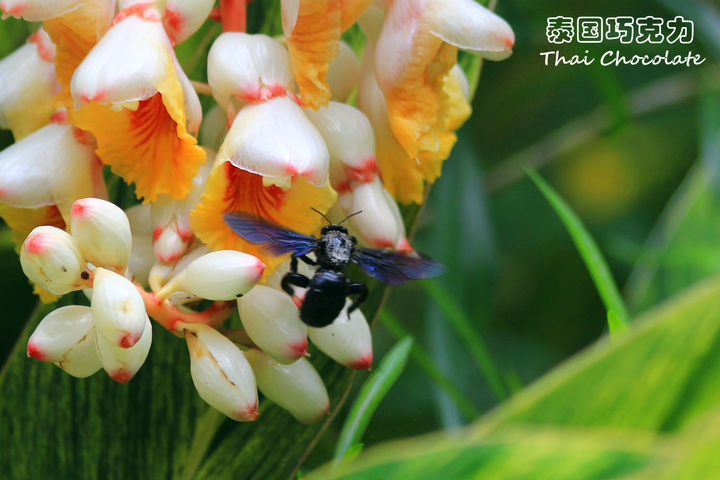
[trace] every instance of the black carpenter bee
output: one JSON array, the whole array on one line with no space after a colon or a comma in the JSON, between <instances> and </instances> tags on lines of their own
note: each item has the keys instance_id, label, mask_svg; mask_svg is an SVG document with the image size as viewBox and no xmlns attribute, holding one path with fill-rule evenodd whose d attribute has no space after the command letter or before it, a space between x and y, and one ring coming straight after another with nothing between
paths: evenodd
<instances>
[{"instance_id":1,"label":"black carpenter bee","mask_svg":"<svg viewBox=\"0 0 720 480\"><path fill-rule=\"evenodd\" d=\"M290 271L284 276L281 284L284 291L293 296L295 287L308 288L300 309L300 317L304 323L314 327L323 327L331 324L344 308L346 296L356 296L348 310L348 315L367 299L368 289L364 283L351 281L344 275L344 270L351 262L358 263L368 275L390 285L398 285L410 280L433 277L446 271L442 265L428 258L401 254L390 251L356 247L357 241L341 223L360 212L354 213L338 224L333 224L320 212L314 209L328 221L328 225L322 227L320 238L299 233L242 212L230 212L223 215L225 223L237 234L249 242L262 245L273 255L292 254ZM298 258L310 266L320 266L311 279L297 272ZM307 257L314 252L315 260Z\"/></svg>"}]
</instances>

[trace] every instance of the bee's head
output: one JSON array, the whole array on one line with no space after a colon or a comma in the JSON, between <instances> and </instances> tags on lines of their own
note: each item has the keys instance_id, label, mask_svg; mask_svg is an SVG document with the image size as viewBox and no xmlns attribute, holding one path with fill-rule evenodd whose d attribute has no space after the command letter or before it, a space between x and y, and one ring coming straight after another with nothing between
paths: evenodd
<instances>
[{"instance_id":1,"label":"bee's head","mask_svg":"<svg viewBox=\"0 0 720 480\"><path fill-rule=\"evenodd\" d=\"M321 231L321 235L325 235L330 232L337 231L347 235L348 231L346 227L340 225L330 224L332 225L327 225L322 227Z\"/></svg>"}]
</instances>

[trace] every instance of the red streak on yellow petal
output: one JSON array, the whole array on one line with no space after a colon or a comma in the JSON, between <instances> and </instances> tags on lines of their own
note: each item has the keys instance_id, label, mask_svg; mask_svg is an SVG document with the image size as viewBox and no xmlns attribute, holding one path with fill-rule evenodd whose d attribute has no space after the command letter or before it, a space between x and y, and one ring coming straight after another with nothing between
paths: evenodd
<instances>
[{"instance_id":1,"label":"red streak on yellow petal","mask_svg":"<svg viewBox=\"0 0 720 480\"><path fill-rule=\"evenodd\" d=\"M114 173L124 178L129 183L133 181L136 185L136 193L146 201L156 201L158 194L168 194L174 198L181 198L186 195L190 187L191 181L200 165L205 161L206 154L197 144L196 139L186 132L184 124L177 123L171 116L165 104L163 94L157 93L150 98L140 101L136 111L124 109L118 112L108 107L92 103L84 106L75 114L77 125L90 131L95 135L98 145L97 154L104 163L110 165Z\"/></svg>"}]
</instances>

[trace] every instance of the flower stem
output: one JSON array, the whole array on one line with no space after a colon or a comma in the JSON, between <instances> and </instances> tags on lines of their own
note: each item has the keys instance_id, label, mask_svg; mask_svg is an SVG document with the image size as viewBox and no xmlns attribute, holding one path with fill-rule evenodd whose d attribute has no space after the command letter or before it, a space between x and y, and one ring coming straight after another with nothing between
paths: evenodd
<instances>
[{"instance_id":1,"label":"flower stem","mask_svg":"<svg viewBox=\"0 0 720 480\"><path fill-rule=\"evenodd\" d=\"M219 5L219 14L221 21L223 32L246 32L246 0L220 0Z\"/></svg>"},{"instance_id":2,"label":"flower stem","mask_svg":"<svg viewBox=\"0 0 720 480\"><path fill-rule=\"evenodd\" d=\"M190 313L184 312L168 302L159 299L156 294L145 291L143 287L136 284L136 286L143 299L148 315L168 330L177 334L182 334L182 324L186 324L201 323L216 327L223 323L231 314L235 306L235 302L227 302L221 301L215 302L209 307L201 312Z\"/></svg>"}]
</instances>

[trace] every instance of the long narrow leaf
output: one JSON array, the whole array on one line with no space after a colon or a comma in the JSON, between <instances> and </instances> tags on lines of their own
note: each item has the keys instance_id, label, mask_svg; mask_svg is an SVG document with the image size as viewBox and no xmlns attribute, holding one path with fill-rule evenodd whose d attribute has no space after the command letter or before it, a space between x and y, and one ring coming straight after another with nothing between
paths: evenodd
<instances>
[{"instance_id":1,"label":"long narrow leaf","mask_svg":"<svg viewBox=\"0 0 720 480\"><path fill-rule=\"evenodd\" d=\"M533 170L528 170L529 176L551 205L565 226L581 256L589 272L607 311L612 312L611 333L617 332L619 325L627 325L629 321L628 311L616 285L609 268L597 245L577 215L552 187L546 182Z\"/></svg>"},{"instance_id":2,"label":"long narrow leaf","mask_svg":"<svg viewBox=\"0 0 720 480\"><path fill-rule=\"evenodd\" d=\"M336 462L339 462L350 447L359 443L378 405L393 385L406 365L413 342L412 337L405 337L394 346L384 357L376 371L371 374L363 385L351 408L347 418L342 428L336 447L334 457Z\"/></svg>"},{"instance_id":3,"label":"long narrow leaf","mask_svg":"<svg viewBox=\"0 0 720 480\"><path fill-rule=\"evenodd\" d=\"M412 346L411 353L412 358L435 383L440 388L451 398L456 405L468 419L472 419L478 416L479 412L469 399L441 372L435 364L430 356L420 345L416 343ZM380 320L384 325L396 339L401 339L409 334L394 315L386 310L382 310L379 316Z\"/></svg>"},{"instance_id":4,"label":"long narrow leaf","mask_svg":"<svg viewBox=\"0 0 720 480\"><path fill-rule=\"evenodd\" d=\"M503 399L508 396L499 371L487 349L484 341L473 325L470 319L449 293L436 280L424 280L422 284L425 290L443 311L452 326L457 332L460 338L466 342L471 353L495 395L499 399Z\"/></svg>"}]
</instances>

